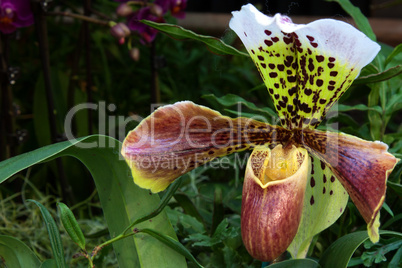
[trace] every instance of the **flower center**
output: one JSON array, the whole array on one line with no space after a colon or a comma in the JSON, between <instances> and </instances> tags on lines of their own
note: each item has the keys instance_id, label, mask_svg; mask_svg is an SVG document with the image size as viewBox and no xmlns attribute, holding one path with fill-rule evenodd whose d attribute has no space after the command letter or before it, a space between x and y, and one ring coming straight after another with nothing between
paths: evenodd
<instances>
[{"instance_id":1,"label":"flower center","mask_svg":"<svg viewBox=\"0 0 402 268\"><path fill-rule=\"evenodd\" d=\"M294 146L289 149L283 149L281 144L272 149L271 152L271 156L267 165L264 171L264 176L262 176L261 181L264 184L273 181L282 180L291 176L297 172L301 165L303 157L303 154Z\"/></svg>"},{"instance_id":2,"label":"flower center","mask_svg":"<svg viewBox=\"0 0 402 268\"><path fill-rule=\"evenodd\" d=\"M9 24L12 24L13 21L12 18L6 16L4 17L0 17L0 24L7 24L5 25Z\"/></svg>"}]
</instances>

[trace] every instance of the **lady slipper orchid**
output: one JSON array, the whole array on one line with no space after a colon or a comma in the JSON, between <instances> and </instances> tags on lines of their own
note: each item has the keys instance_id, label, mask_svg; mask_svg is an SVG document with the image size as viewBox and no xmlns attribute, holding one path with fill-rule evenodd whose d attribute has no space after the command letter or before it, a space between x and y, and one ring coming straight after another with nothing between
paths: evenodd
<instances>
[{"instance_id":1,"label":"lady slipper orchid","mask_svg":"<svg viewBox=\"0 0 402 268\"><path fill-rule=\"evenodd\" d=\"M396 165L397 159L387 152L387 145L379 141L371 142L346 134L315 130L328 111L348 88L364 66L372 61L381 48L362 33L346 23L328 19L316 21L306 25L296 25L287 17L278 14L271 18L261 13L249 3L239 11L234 13L229 25L241 39L262 76L280 118L282 126L276 126L248 118L230 118L208 108L188 101L180 102L159 108L129 133L123 144L122 153L131 169L135 184L155 192L162 191L174 180L183 174L215 158L248 149L253 150L248 160L243 188L241 226L243 242L252 256L263 261L271 261L287 250L295 257L304 257L313 236L329 226L343 213L349 195L366 222L370 239L375 243L379 238L379 211L384 201L388 176Z\"/></svg>"}]
</instances>

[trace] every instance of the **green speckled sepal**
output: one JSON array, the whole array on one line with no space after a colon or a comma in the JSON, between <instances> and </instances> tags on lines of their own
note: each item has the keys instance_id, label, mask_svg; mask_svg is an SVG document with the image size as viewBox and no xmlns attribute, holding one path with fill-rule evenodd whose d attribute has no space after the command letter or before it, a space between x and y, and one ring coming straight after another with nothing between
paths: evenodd
<instances>
[{"instance_id":1,"label":"green speckled sepal","mask_svg":"<svg viewBox=\"0 0 402 268\"><path fill-rule=\"evenodd\" d=\"M242 41L257 67L266 85L281 120L282 125L289 129L302 128L315 128L323 119L328 111L349 87L358 75L362 67L370 63L380 49L379 45L372 41L362 33L350 25L343 22L329 19L319 20L306 25L293 24L290 18L277 14L273 18L260 13L253 5L249 4L242 7L240 11L234 12L230 25Z\"/></svg>"}]
</instances>

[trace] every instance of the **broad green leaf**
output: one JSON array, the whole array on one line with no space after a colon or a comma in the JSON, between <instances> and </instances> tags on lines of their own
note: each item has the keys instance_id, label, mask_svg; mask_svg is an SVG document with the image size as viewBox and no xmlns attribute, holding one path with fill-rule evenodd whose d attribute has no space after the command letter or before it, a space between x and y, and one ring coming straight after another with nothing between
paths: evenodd
<instances>
[{"instance_id":1,"label":"broad green leaf","mask_svg":"<svg viewBox=\"0 0 402 268\"><path fill-rule=\"evenodd\" d=\"M42 205L42 204L35 200L28 200L26 201L32 202L38 206L40 210L47 229L50 241L54 259L55 259L58 268L62 268L67 267L64 254L63 246L58 228L53 218L47 208Z\"/></svg>"},{"instance_id":2,"label":"broad green leaf","mask_svg":"<svg viewBox=\"0 0 402 268\"><path fill-rule=\"evenodd\" d=\"M53 259L49 259L45 261L41 264L40 268L57 268L56 261Z\"/></svg>"},{"instance_id":3,"label":"broad green leaf","mask_svg":"<svg viewBox=\"0 0 402 268\"><path fill-rule=\"evenodd\" d=\"M202 97L208 100L214 100L218 102L220 104L226 107L241 104L245 106L251 110L256 111L262 114L268 118L273 117L277 118L277 114L271 109L267 107L262 108L258 108L254 103L247 101L241 97L233 94L228 94L222 97L217 97L213 94L203 95Z\"/></svg>"},{"instance_id":4,"label":"broad green leaf","mask_svg":"<svg viewBox=\"0 0 402 268\"><path fill-rule=\"evenodd\" d=\"M0 255L4 260L7 267L20 268L30 267L34 268L37 267L39 268L41 264L39 260L27 245L21 241L13 237L4 235L0 235Z\"/></svg>"},{"instance_id":5,"label":"broad green leaf","mask_svg":"<svg viewBox=\"0 0 402 268\"><path fill-rule=\"evenodd\" d=\"M293 258L305 258L312 240L314 236L330 226L341 216L345 209L349 197L346 191L329 168L321 161L318 158L311 156L311 175L308 182L305 193L302 216L298 231L288 250L291 254Z\"/></svg>"},{"instance_id":6,"label":"broad green leaf","mask_svg":"<svg viewBox=\"0 0 402 268\"><path fill-rule=\"evenodd\" d=\"M322 267L317 262L311 259L291 259L293 260L288 260L277 263L267 266L265 267L274 268L317 268Z\"/></svg>"},{"instance_id":7,"label":"broad green leaf","mask_svg":"<svg viewBox=\"0 0 402 268\"><path fill-rule=\"evenodd\" d=\"M376 37L370 25L368 20L363 14L359 8L354 6L349 0L327 0L325 1L332 2L337 2L354 20L358 28L371 39L371 40L376 41Z\"/></svg>"},{"instance_id":8,"label":"broad green leaf","mask_svg":"<svg viewBox=\"0 0 402 268\"><path fill-rule=\"evenodd\" d=\"M349 261L354 253L358 247L368 239L369 239L367 231L360 231L358 232L351 233L340 238L329 246L320 259L319 264L324 268L342 268L347 267ZM402 237L402 233L399 233L391 231L380 231L380 235L389 235L393 236Z\"/></svg>"},{"instance_id":9,"label":"broad green leaf","mask_svg":"<svg viewBox=\"0 0 402 268\"><path fill-rule=\"evenodd\" d=\"M381 136L381 130L382 122L381 115L376 112L372 111L368 111L368 115L370 123L370 131L372 139L373 140L380 140ZM370 85L371 89L368 99L368 106L371 107L377 106L379 102L380 98L380 84L378 83L376 84L372 84Z\"/></svg>"},{"instance_id":10,"label":"broad green leaf","mask_svg":"<svg viewBox=\"0 0 402 268\"><path fill-rule=\"evenodd\" d=\"M127 226L144 215L155 210L159 203L159 195L152 195L147 191L136 186L133 182L130 170L119 154L121 143L110 137L99 135L94 135L74 140L53 144L19 156L0 162L0 183L19 171L35 164L63 156L73 156L83 162L91 173L96 185L106 221L112 238L124 231ZM113 243L120 267L161 267L171 265L178 267L186 267L185 258L173 250L150 237L142 234L136 235ZM165 214L163 213L146 222L139 224L138 228L145 227L155 229L166 235L175 237L174 231Z\"/></svg>"},{"instance_id":11,"label":"broad green leaf","mask_svg":"<svg viewBox=\"0 0 402 268\"><path fill-rule=\"evenodd\" d=\"M401 53L402 53L402 44L399 44L399 45L395 47L393 51L388 56L386 59L384 66L385 64L385 66L393 60L393 58Z\"/></svg>"},{"instance_id":12,"label":"broad green leaf","mask_svg":"<svg viewBox=\"0 0 402 268\"><path fill-rule=\"evenodd\" d=\"M353 85L358 85L370 83L375 83L391 79L392 78L401 74L402 74L402 65L399 65L392 67L382 72L373 74L366 76L357 78L353 83Z\"/></svg>"},{"instance_id":13,"label":"broad green leaf","mask_svg":"<svg viewBox=\"0 0 402 268\"><path fill-rule=\"evenodd\" d=\"M171 248L178 252L189 260L191 261L199 267L203 267L182 244L177 241L169 236L163 234L150 229L142 229L138 231L144 233L145 233L155 238Z\"/></svg>"},{"instance_id":14,"label":"broad green leaf","mask_svg":"<svg viewBox=\"0 0 402 268\"><path fill-rule=\"evenodd\" d=\"M145 20L141 20L141 22L147 25L167 34L173 38L181 40L184 39L191 39L196 40L202 42L214 53L224 55L248 56L248 54L240 51L229 45L225 43L221 40L217 38L210 36L206 36L197 34L189 30L185 29L180 26L171 24L163 23L158 23L151 21Z\"/></svg>"},{"instance_id":15,"label":"broad green leaf","mask_svg":"<svg viewBox=\"0 0 402 268\"><path fill-rule=\"evenodd\" d=\"M74 243L75 243L83 250L85 250L85 238L78 224L72 211L63 203L60 202L56 205L58 205L60 218L65 229Z\"/></svg>"}]
</instances>

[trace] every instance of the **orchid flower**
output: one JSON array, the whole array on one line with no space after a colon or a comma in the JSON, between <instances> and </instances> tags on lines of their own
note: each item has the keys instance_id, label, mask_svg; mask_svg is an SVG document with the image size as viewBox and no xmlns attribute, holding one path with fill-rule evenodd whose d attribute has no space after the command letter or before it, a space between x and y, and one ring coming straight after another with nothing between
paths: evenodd
<instances>
[{"instance_id":1,"label":"orchid flower","mask_svg":"<svg viewBox=\"0 0 402 268\"><path fill-rule=\"evenodd\" d=\"M33 14L30 7L30 0L0 0L0 31L6 34L10 34L16 30L16 28L23 27L31 26L34 22Z\"/></svg>"},{"instance_id":2,"label":"orchid flower","mask_svg":"<svg viewBox=\"0 0 402 268\"><path fill-rule=\"evenodd\" d=\"M165 189L170 183L183 174L213 159L244 150L253 150L247 163L242 196L241 229L244 244L253 257L262 261L271 261L287 250L295 257L304 257L313 236L334 223L344 210L349 195L367 224L368 234L373 242L379 241L379 211L385 199L386 182L398 159L387 152L388 146L380 141L370 142L347 134L315 130L329 110L348 88L364 66L371 62L380 49L379 45L372 41L362 33L346 23L329 19L320 20L304 25L293 24L290 18L277 14L273 17L265 16L249 3L233 14L230 25L240 38L258 69L273 101L282 126L272 125L249 118L230 118L206 107L186 101L160 107L128 134L123 144L122 153L131 169L135 184L156 193Z\"/></svg>"}]
</instances>

